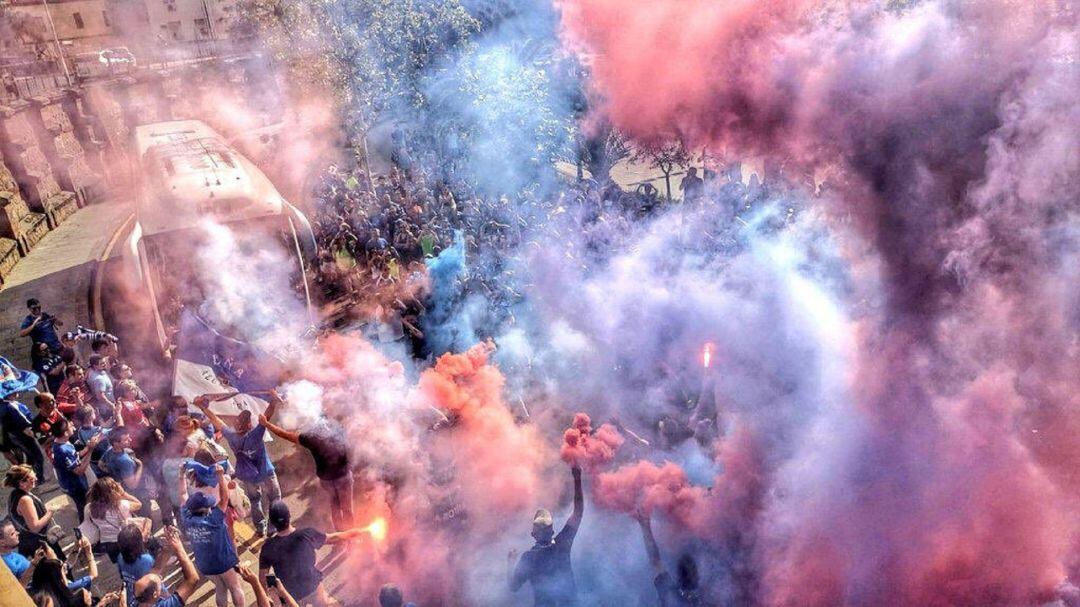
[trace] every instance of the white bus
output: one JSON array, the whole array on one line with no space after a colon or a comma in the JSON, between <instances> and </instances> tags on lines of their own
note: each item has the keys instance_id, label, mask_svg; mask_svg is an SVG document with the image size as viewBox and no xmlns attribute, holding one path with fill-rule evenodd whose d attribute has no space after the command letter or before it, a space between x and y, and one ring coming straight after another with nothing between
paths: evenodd
<instances>
[{"instance_id":1,"label":"white bus","mask_svg":"<svg viewBox=\"0 0 1080 607\"><path fill-rule=\"evenodd\" d=\"M293 286L303 294L309 322L313 316L307 275L315 260L316 248L314 236L307 218L281 195L262 171L229 145L223 137L201 121L185 120L148 124L137 127L134 134L137 187L136 221L124 249L126 273L149 298L159 341L163 348L171 342L171 332L178 327L178 297L186 296L196 301L200 293L200 279L192 259L192 239L201 237L201 228L208 218L258 247L277 247L276 254L292 263Z\"/></svg>"}]
</instances>

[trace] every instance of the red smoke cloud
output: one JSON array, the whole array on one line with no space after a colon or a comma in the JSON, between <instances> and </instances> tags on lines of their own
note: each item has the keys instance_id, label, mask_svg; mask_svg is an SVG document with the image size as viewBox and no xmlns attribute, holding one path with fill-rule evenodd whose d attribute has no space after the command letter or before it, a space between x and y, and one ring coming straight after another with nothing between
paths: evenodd
<instances>
[{"instance_id":1,"label":"red smoke cloud","mask_svg":"<svg viewBox=\"0 0 1080 607\"><path fill-rule=\"evenodd\" d=\"M488 343L479 344L460 354L448 354L441 356L433 367L422 374L417 387L417 396L425 403L447 413L452 427L437 436L436 448L446 457L456 462L456 478L465 489L463 497L470 511L504 515L520 514L535 508L541 501L541 471L551 460L552 453L535 426L517 424L502 398L504 376L488 360L495 347Z\"/></svg>"},{"instance_id":2,"label":"red smoke cloud","mask_svg":"<svg viewBox=\"0 0 1080 607\"><path fill-rule=\"evenodd\" d=\"M698 528L705 513L707 493L705 489L691 485L684 471L676 464L667 461L661 467L648 461L639 461L598 476L593 488L595 501L601 507L633 515L638 513L645 514L661 513L686 526Z\"/></svg>"},{"instance_id":3,"label":"red smoke cloud","mask_svg":"<svg viewBox=\"0 0 1080 607\"><path fill-rule=\"evenodd\" d=\"M618 448L624 441L618 430L610 424L603 424L594 432L591 427L591 420L586 413L576 413L571 428L567 429L563 436L563 443L560 453L562 460L573 466L578 466L591 472L596 471L612 461Z\"/></svg>"}]
</instances>

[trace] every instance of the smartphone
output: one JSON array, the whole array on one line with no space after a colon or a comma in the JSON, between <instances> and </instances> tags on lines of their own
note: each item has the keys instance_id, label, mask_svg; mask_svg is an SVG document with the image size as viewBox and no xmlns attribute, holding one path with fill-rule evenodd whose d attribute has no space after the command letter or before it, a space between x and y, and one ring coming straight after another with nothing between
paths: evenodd
<instances>
[{"instance_id":1,"label":"smartphone","mask_svg":"<svg viewBox=\"0 0 1080 607\"><path fill-rule=\"evenodd\" d=\"M277 577L273 574L268 574L266 577L267 586L270 588L273 588L277 586Z\"/></svg>"},{"instance_id":2,"label":"smartphone","mask_svg":"<svg viewBox=\"0 0 1080 607\"><path fill-rule=\"evenodd\" d=\"M81 542L83 535L80 528L76 527L74 529L74 536L76 540L76 542Z\"/></svg>"}]
</instances>

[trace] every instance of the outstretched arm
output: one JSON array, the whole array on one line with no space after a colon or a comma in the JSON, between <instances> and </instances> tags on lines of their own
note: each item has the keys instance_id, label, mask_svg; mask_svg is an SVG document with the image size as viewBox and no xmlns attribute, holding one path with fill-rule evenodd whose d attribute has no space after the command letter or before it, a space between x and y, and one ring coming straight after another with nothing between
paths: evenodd
<instances>
[{"instance_id":1,"label":"outstretched arm","mask_svg":"<svg viewBox=\"0 0 1080 607\"><path fill-rule=\"evenodd\" d=\"M166 539L179 562L183 579L177 586L174 592L181 600L186 602L189 597L194 593L199 581L199 574L188 555L181 541L179 533L175 528L169 527L166 531Z\"/></svg>"},{"instance_id":2,"label":"outstretched arm","mask_svg":"<svg viewBox=\"0 0 1080 607\"><path fill-rule=\"evenodd\" d=\"M357 527L343 531L325 534L326 540L325 539L326 544L336 544L350 541L350 540L360 536L364 533L365 529L360 527Z\"/></svg>"},{"instance_id":3,"label":"outstretched arm","mask_svg":"<svg viewBox=\"0 0 1080 607\"><path fill-rule=\"evenodd\" d=\"M227 427L218 415L209 409L209 399L206 394L201 396L196 397L193 404L205 415L219 432L223 428Z\"/></svg>"},{"instance_id":4,"label":"outstretched arm","mask_svg":"<svg viewBox=\"0 0 1080 607\"><path fill-rule=\"evenodd\" d=\"M273 418L278 408L283 402L276 389L270 391L269 396L268 406L263 415L268 419Z\"/></svg>"},{"instance_id":5,"label":"outstretched arm","mask_svg":"<svg viewBox=\"0 0 1080 607\"><path fill-rule=\"evenodd\" d=\"M298 444L299 442L299 432L287 430L270 422L265 415L259 416L259 423L279 437L290 442Z\"/></svg>"},{"instance_id":6,"label":"outstretched arm","mask_svg":"<svg viewBox=\"0 0 1080 607\"><path fill-rule=\"evenodd\" d=\"M584 502L581 472L580 467L574 466L572 472L574 483L574 493L573 512L566 525L576 528L580 525L584 512Z\"/></svg>"},{"instance_id":7,"label":"outstretched arm","mask_svg":"<svg viewBox=\"0 0 1080 607\"><path fill-rule=\"evenodd\" d=\"M257 574L244 565L237 568L242 579L250 585L255 595L257 607L270 607L270 601L266 590Z\"/></svg>"},{"instance_id":8,"label":"outstretched arm","mask_svg":"<svg viewBox=\"0 0 1080 607\"><path fill-rule=\"evenodd\" d=\"M640 514L637 519L641 527L646 550L651 565L656 576L664 572L664 568L660 556L659 550L651 528L651 521L649 515L645 514Z\"/></svg>"}]
</instances>

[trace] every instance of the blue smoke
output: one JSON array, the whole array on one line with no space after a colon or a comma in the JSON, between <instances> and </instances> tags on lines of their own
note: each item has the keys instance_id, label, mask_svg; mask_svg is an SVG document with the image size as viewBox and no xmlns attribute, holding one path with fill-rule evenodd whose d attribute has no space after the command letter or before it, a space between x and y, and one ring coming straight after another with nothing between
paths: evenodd
<instances>
[{"instance_id":1,"label":"blue smoke","mask_svg":"<svg viewBox=\"0 0 1080 607\"><path fill-rule=\"evenodd\" d=\"M431 292L427 314L423 318L423 330L429 351L437 356L447 352L464 350L475 343L475 331L469 315L459 313L464 302L465 295L464 284L467 274L465 241L463 231L455 231L454 245L441 251L437 257L427 259L426 263L431 284Z\"/></svg>"}]
</instances>

